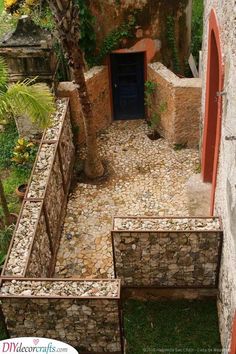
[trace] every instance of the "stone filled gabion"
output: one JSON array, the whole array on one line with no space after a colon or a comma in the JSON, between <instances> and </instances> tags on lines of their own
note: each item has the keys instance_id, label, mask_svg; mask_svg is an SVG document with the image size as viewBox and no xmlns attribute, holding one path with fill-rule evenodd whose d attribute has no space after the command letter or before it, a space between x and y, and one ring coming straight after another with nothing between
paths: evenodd
<instances>
[{"instance_id":1,"label":"stone filled gabion","mask_svg":"<svg viewBox=\"0 0 236 354\"><path fill-rule=\"evenodd\" d=\"M34 171L27 196L29 198L43 198L49 175L51 167L53 162L53 158L56 147L56 145L54 144L43 143L39 152L35 166ZM62 127L64 115L67 108L65 99L57 100L56 106L57 110L55 114L52 117L52 123L50 127L45 131L43 138L44 141L54 140L54 141L58 139Z\"/></svg>"},{"instance_id":2,"label":"stone filled gabion","mask_svg":"<svg viewBox=\"0 0 236 354\"><path fill-rule=\"evenodd\" d=\"M37 229L43 201L27 201L23 206L22 213L17 228L15 232L11 250L5 268L5 275L19 276L23 276L27 265L28 258L32 244L34 235ZM27 194L27 198L43 198L48 181L49 176L53 163L53 158L57 144L51 144L44 142L41 146L37 158L29 189ZM58 140L61 129L67 108L67 99L57 100L56 107L57 105L57 112L52 117L52 125L46 131L43 138L44 140Z\"/></svg>"},{"instance_id":3,"label":"stone filled gabion","mask_svg":"<svg viewBox=\"0 0 236 354\"><path fill-rule=\"evenodd\" d=\"M65 102L66 104L66 99L58 99L56 103L56 112L52 117L52 123L51 125L46 131L43 138L45 140L54 140L58 139L61 128L62 127L64 114L66 107Z\"/></svg>"},{"instance_id":4,"label":"stone filled gabion","mask_svg":"<svg viewBox=\"0 0 236 354\"><path fill-rule=\"evenodd\" d=\"M50 168L52 164L53 157L55 150L55 144L43 144L40 150L38 157L32 177L29 189L27 196L29 198L43 198L44 193L47 183L50 171Z\"/></svg>"},{"instance_id":5,"label":"stone filled gabion","mask_svg":"<svg viewBox=\"0 0 236 354\"><path fill-rule=\"evenodd\" d=\"M9 281L4 282L0 294L5 296L34 296L45 297L49 296L62 297L96 297L101 298L105 297L114 298L119 298L119 281L108 281L104 280L98 281L89 280L81 281L69 280L69 279L65 281L19 281L15 280Z\"/></svg>"},{"instance_id":6,"label":"stone filled gabion","mask_svg":"<svg viewBox=\"0 0 236 354\"><path fill-rule=\"evenodd\" d=\"M33 238L36 227L37 222L39 218L42 205L41 200L40 202L26 201L24 205L22 213L17 229L15 233L13 242L11 250L5 269L5 275L23 276L30 248Z\"/></svg>"},{"instance_id":7,"label":"stone filled gabion","mask_svg":"<svg viewBox=\"0 0 236 354\"><path fill-rule=\"evenodd\" d=\"M156 231L202 231L220 231L221 227L220 222L218 218L157 218L118 218L118 217L114 219L114 230L126 230L133 231L137 230Z\"/></svg>"}]
</instances>

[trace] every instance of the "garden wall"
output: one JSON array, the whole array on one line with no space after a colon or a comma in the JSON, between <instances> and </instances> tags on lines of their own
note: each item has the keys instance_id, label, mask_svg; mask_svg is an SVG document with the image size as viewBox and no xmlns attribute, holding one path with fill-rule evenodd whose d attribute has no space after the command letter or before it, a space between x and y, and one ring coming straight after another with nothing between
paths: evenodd
<instances>
[{"instance_id":1,"label":"garden wall","mask_svg":"<svg viewBox=\"0 0 236 354\"><path fill-rule=\"evenodd\" d=\"M10 246L3 270L0 291L1 305L7 328L10 337L17 337L32 336L53 338L66 342L79 349L80 353L86 352L103 353L121 353L123 349L120 307L120 281L112 279L106 280L89 280L73 278L65 279L50 278L54 272L55 261L60 240L61 230L67 203L67 199L74 160L74 149L69 110L69 102L68 98L57 101L57 112L53 118L52 125L44 134L39 149L13 237Z\"/></svg>"},{"instance_id":2,"label":"garden wall","mask_svg":"<svg viewBox=\"0 0 236 354\"><path fill-rule=\"evenodd\" d=\"M116 280L47 279L16 279L3 281L0 293L3 313L5 317L8 330L11 337L16 337L33 336L57 339L65 342L75 347L79 348L79 353L88 352L104 353L105 352L120 353L122 345L121 342L119 301L120 299L120 282Z\"/></svg>"},{"instance_id":3,"label":"garden wall","mask_svg":"<svg viewBox=\"0 0 236 354\"><path fill-rule=\"evenodd\" d=\"M3 270L2 275L7 276L23 277L27 276L32 277L45 277L50 275L53 271L52 263L56 254L59 243L61 230L60 229L63 220L66 207L74 158L74 148L72 140L72 135L69 110L69 99L64 99L57 102L57 112L53 119L52 126L46 130L43 136L29 182L29 184L10 246Z\"/></svg>"},{"instance_id":4,"label":"garden wall","mask_svg":"<svg viewBox=\"0 0 236 354\"><path fill-rule=\"evenodd\" d=\"M148 64L148 80L155 82L157 85L157 89L154 95L154 105L158 108L162 104L165 108L161 115L161 120L159 129L161 134L172 144L187 144L188 147L197 147L199 143L199 129L200 119L201 97L201 79L191 78L181 79L163 65L159 63Z\"/></svg>"},{"instance_id":5,"label":"garden wall","mask_svg":"<svg viewBox=\"0 0 236 354\"><path fill-rule=\"evenodd\" d=\"M218 218L125 218L115 218L112 236L114 263L116 277L121 278L123 286L132 287L174 287L179 288L183 287L196 288L217 288L220 260L222 238L222 234Z\"/></svg>"},{"instance_id":6,"label":"garden wall","mask_svg":"<svg viewBox=\"0 0 236 354\"><path fill-rule=\"evenodd\" d=\"M98 133L102 129L108 127L111 122L111 109L110 94L108 66L102 66L100 67L95 67L91 69L85 73L85 78L88 89L89 94L92 105L93 114L94 114L95 129ZM57 89L57 95L60 97L69 97L70 99L71 114L74 125L79 127L79 135L78 137L80 145L85 142L85 134L83 118L81 110L80 103L77 90L76 85L71 82L61 82Z\"/></svg>"}]
</instances>

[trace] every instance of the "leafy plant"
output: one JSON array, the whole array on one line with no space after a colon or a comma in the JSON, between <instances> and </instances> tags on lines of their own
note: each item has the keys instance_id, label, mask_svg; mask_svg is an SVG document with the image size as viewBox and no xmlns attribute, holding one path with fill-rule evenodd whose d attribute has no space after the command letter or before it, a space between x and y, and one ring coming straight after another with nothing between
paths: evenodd
<instances>
[{"instance_id":1,"label":"leafy plant","mask_svg":"<svg viewBox=\"0 0 236 354\"><path fill-rule=\"evenodd\" d=\"M80 20L80 46L84 53L85 57L85 59L89 67L93 66L95 61L96 41L96 36L94 28L95 20L94 16L91 13L86 1L82 0L75 0L75 2L78 6L79 8Z\"/></svg>"},{"instance_id":2,"label":"leafy plant","mask_svg":"<svg viewBox=\"0 0 236 354\"><path fill-rule=\"evenodd\" d=\"M135 16L131 15L127 23L121 25L109 33L104 40L102 44L98 55L96 59L96 64L101 64L103 60L109 53L118 48L122 39L131 38L133 37L133 30L135 26L136 20L135 21Z\"/></svg>"},{"instance_id":3,"label":"leafy plant","mask_svg":"<svg viewBox=\"0 0 236 354\"><path fill-rule=\"evenodd\" d=\"M55 110L54 100L52 95L46 84L37 84L32 80L27 79L12 85L7 85L8 78L7 71L7 67L3 59L0 58L0 118L5 124L10 118L20 114L27 114L31 120L39 126L43 128L47 127L50 123L50 116ZM10 216L9 209L2 182L1 175L0 177L0 201L5 220L5 224L10 225Z\"/></svg>"},{"instance_id":4,"label":"leafy plant","mask_svg":"<svg viewBox=\"0 0 236 354\"><path fill-rule=\"evenodd\" d=\"M34 23L40 27L49 31L53 31L55 27L54 19L50 10L47 3L42 3L41 1L37 1L37 3L32 6L23 6L21 9L21 13L30 15Z\"/></svg>"},{"instance_id":5,"label":"leafy plant","mask_svg":"<svg viewBox=\"0 0 236 354\"><path fill-rule=\"evenodd\" d=\"M203 0L193 0L192 22L192 30L191 47L191 51L197 63L199 62L199 52L201 49L202 45L203 25L203 17L204 5Z\"/></svg>"},{"instance_id":6,"label":"leafy plant","mask_svg":"<svg viewBox=\"0 0 236 354\"><path fill-rule=\"evenodd\" d=\"M159 126L161 119L161 115L167 108L167 103L165 102L160 102L160 103L156 105L155 102L155 96L157 88L157 84L155 82L151 81L146 81L145 84L145 96L144 100L146 107L147 105L149 116L148 126L154 131L156 131L158 126Z\"/></svg>"},{"instance_id":7,"label":"leafy plant","mask_svg":"<svg viewBox=\"0 0 236 354\"><path fill-rule=\"evenodd\" d=\"M167 16L166 22L167 28L166 34L167 38L167 43L172 53L172 63L174 72L178 73L180 72L180 68L179 55L176 43L175 34L175 21L173 17L171 16Z\"/></svg>"},{"instance_id":8,"label":"leafy plant","mask_svg":"<svg viewBox=\"0 0 236 354\"><path fill-rule=\"evenodd\" d=\"M12 152L18 138L18 134L15 123L11 121L11 123L5 126L5 131L0 133L0 152L1 150L0 157L0 169L7 168L9 168L12 164Z\"/></svg>"},{"instance_id":9,"label":"leafy plant","mask_svg":"<svg viewBox=\"0 0 236 354\"><path fill-rule=\"evenodd\" d=\"M178 143L174 144L174 147L173 147L175 151L179 151L187 148L187 143Z\"/></svg>"},{"instance_id":10,"label":"leafy plant","mask_svg":"<svg viewBox=\"0 0 236 354\"><path fill-rule=\"evenodd\" d=\"M6 227L0 230L0 266L2 265L5 259L5 256L7 252L11 239L14 229L14 225L9 225L11 226L6 226Z\"/></svg>"},{"instance_id":11,"label":"leafy plant","mask_svg":"<svg viewBox=\"0 0 236 354\"><path fill-rule=\"evenodd\" d=\"M42 128L47 128L50 124L50 116L55 110L54 99L47 85L42 83L35 83L35 79L26 79L22 82L18 82L15 84L7 85L8 77L7 67L5 61L0 57L0 123L6 123L10 117L20 115L28 115L32 121Z\"/></svg>"},{"instance_id":12,"label":"leafy plant","mask_svg":"<svg viewBox=\"0 0 236 354\"><path fill-rule=\"evenodd\" d=\"M12 161L13 161L17 164L23 164L21 165L30 164L28 163L32 164L32 163L35 159L35 157L37 149L36 145L27 139L21 138L19 138L15 147L14 146Z\"/></svg>"}]
</instances>

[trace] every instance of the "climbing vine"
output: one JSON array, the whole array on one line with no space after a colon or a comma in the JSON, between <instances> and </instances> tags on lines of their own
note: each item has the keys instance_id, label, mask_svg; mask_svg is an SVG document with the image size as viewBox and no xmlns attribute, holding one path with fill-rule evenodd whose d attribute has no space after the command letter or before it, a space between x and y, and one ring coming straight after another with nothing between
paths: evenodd
<instances>
[{"instance_id":1,"label":"climbing vine","mask_svg":"<svg viewBox=\"0 0 236 354\"><path fill-rule=\"evenodd\" d=\"M194 0L193 2L192 23L192 31L191 46L191 50L194 57L197 63L198 63L199 59L199 52L201 49L202 44L203 26L203 13L204 7L203 0Z\"/></svg>"},{"instance_id":2,"label":"climbing vine","mask_svg":"<svg viewBox=\"0 0 236 354\"><path fill-rule=\"evenodd\" d=\"M112 51L118 48L122 39L132 38L133 36L133 30L135 26L136 21L135 20L135 16L131 15L129 19L128 23L120 25L120 26L110 32L105 38L100 48L99 54L98 55L96 59L96 64L101 64L104 58Z\"/></svg>"},{"instance_id":3,"label":"climbing vine","mask_svg":"<svg viewBox=\"0 0 236 354\"><path fill-rule=\"evenodd\" d=\"M96 43L96 36L94 28L95 20L94 16L92 15L90 10L88 6L84 0L75 0L75 2L78 6L79 7L80 19L80 46L85 55L85 59L89 67L93 66L94 64L95 59Z\"/></svg>"},{"instance_id":4,"label":"climbing vine","mask_svg":"<svg viewBox=\"0 0 236 354\"><path fill-rule=\"evenodd\" d=\"M167 28L166 34L167 38L167 43L172 53L172 60L173 70L177 73L181 72L180 71L179 55L176 43L175 32L175 22L173 17L171 16L167 16L167 22L166 20Z\"/></svg>"},{"instance_id":5,"label":"climbing vine","mask_svg":"<svg viewBox=\"0 0 236 354\"><path fill-rule=\"evenodd\" d=\"M155 103L155 96L157 89L157 85L155 82L151 81L146 81L145 84L145 96L144 100L145 104L148 108L149 120L148 124L153 131L156 131L160 123L161 119L161 115L167 108L167 103L165 102L160 102L157 106Z\"/></svg>"}]
</instances>

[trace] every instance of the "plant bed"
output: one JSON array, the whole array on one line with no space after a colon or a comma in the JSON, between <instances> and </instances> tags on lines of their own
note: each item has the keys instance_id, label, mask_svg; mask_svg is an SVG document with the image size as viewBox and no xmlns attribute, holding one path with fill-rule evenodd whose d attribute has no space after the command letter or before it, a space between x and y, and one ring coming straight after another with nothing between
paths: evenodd
<instances>
[{"instance_id":1,"label":"plant bed","mask_svg":"<svg viewBox=\"0 0 236 354\"><path fill-rule=\"evenodd\" d=\"M163 352L167 353L176 352L181 353L190 352L194 353L215 351L220 352L221 347L220 342L217 313L216 300L208 299L206 300L198 300L152 301L143 302L134 300L126 301L124 305L124 317L125 335L127 343L127 354L134 354Z\"/></svg>"},{"instance_id":2,"label":"plant bed","mask_svg":"<svg viewBox=\"0 0 236 354\"><path fill-rule=\"evenodd\" d=\"M162 138L163 137L159 134L160 133L156 131L152 131L147 134L147 135L149 139L154 141Z\"/></svg>"}]
</instances>

